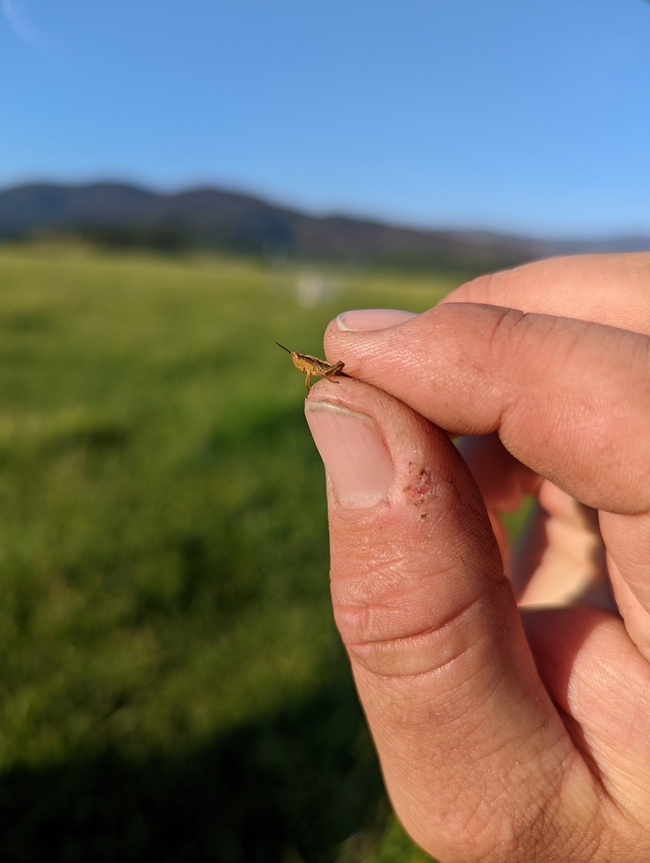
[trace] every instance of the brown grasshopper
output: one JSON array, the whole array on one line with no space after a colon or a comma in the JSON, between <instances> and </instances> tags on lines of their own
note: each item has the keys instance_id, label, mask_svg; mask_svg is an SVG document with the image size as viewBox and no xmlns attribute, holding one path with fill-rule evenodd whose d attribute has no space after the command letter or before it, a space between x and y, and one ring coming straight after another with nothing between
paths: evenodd
<instances>
[{"instance_id":1,"label":"brown grasshopper","mask_svg":"<svg viewBox=\"0 0 650 863\"><path fill-rule=\"evenodd\" d=\"M335 375L346 376L343 372L344 363L340 361L333 365L330 364L325 361L310 355L292 351L277 342L275 343L290 355L293 363L297 369L305 374L305 381L307 392L310 390L312 376L318 377L318 376L327 378L331 380Z\"/></svg>"}]
</instances>

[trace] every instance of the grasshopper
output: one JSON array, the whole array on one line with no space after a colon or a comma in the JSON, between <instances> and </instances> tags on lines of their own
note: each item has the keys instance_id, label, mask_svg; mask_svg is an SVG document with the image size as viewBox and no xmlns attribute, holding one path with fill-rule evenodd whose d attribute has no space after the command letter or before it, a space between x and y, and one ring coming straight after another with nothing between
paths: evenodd
<instances>
[{"instance_id":1,"label":"grasshopper","mask_svg":"<svg viewBox=\"0 0 650 863\"><path fill-rule=\"evenodd\" d=\"M290 355L293 363L297 369L305 374L305 381L307 392L310 390L312 376L318 376L327 378L331 380L335 376L339 375L346 376L343 372L344 363L340 361L333 365L330 364L325 361L310 355L292 351L277 342L275 343Z\"/></svg>"}]
</instances>

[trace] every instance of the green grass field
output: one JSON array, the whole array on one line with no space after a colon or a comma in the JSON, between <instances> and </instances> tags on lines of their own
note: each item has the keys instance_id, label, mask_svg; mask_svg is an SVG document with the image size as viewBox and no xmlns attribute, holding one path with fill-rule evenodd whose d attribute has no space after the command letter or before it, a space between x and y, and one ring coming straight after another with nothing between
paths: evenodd
<instances>
[{"instance_id":1,"label":"green grass field","mask_svg":"<svg viewBox=\"0 0 650 863\"><path fill-rule=\"evenodd\" d=\"M274 341L320 356L322 329L342 309L377 305L424 310L458 282L452 278L345 272L312 277L295 269L213 257L168 259L141 255L110 256L84 248L33 247L0 249L0 689L0 858L4 861L168 861L393 863L423 860L389 814L373 753L329 612L327 536L323 472L302 416L304 383Z\"/></svg>"}]
</instances>

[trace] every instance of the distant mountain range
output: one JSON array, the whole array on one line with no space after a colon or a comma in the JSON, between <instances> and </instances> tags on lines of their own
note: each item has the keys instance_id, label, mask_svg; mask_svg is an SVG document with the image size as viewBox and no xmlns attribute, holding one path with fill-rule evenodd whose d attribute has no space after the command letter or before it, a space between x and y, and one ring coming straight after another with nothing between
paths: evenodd
<instances>
[{"instance_id":1,"label":"distant mountain range","mask_svg":"<svg viewBox=\"0 0 650 863\"><path fill-rule=\"evenodd\" d=\"M106 245L126 247L148 247L172 251L193 248L207 248L279 258L356 262L381 265L492 268L553 255L585 252L650 250L650 236L626 236L589 242L565 240L556 242L483 231L424 230L342 215L314 216L244 194L212 188L198 188L167 195L126 184L105 182L82 185L35 183L16 186L0 191L0 239L18 239L41 235L77 235Z\"/></svg>"}]
</instances>

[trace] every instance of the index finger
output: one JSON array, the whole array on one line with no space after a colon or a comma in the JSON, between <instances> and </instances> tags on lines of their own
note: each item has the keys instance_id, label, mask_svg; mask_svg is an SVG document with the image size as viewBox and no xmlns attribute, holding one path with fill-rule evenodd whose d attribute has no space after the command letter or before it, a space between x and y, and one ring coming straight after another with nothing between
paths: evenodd
<instances>
[{"instance_id":1,"label":"index finger","mask_svg":"<svg viewBox=\"0 0 650 863\"><path fill-rule=\"evenodd\" d=\"M589 506L619 513L638 513L650 510L650 338L643 334L569 318L524 313L515 309L469 303L445 303L396 326L370 331L354 331L355 313L346 313L328 327L325 342L328 358L344 361L346 372L393 395L442 428L457 434L486 434L496 430L504 445L517 459Z\"/></svg>"},{"instance_id":2,"label":"index finger","mask_svg":"<svg viewBox=\"0 0 650 863\"><path fill-rule=\"evenodd\" d=\"M458 287L441 302L464 302L481 303L519 309L523 311L587 320L650 335L650 253L635 253L631 254L588 255L557 258L534 262L513 269L482 276Z\"/></svg>"}]
</instances>

